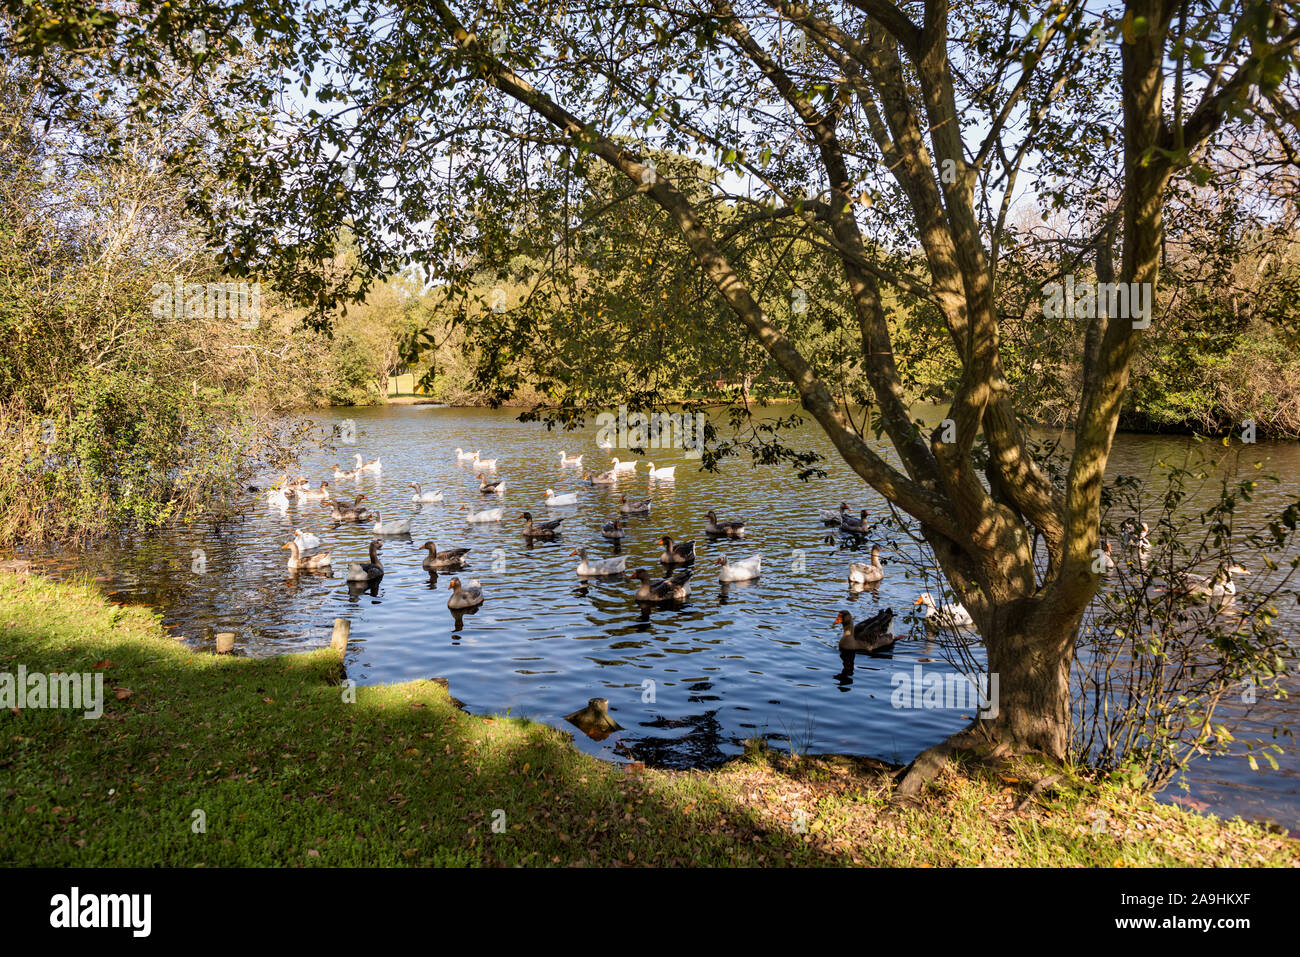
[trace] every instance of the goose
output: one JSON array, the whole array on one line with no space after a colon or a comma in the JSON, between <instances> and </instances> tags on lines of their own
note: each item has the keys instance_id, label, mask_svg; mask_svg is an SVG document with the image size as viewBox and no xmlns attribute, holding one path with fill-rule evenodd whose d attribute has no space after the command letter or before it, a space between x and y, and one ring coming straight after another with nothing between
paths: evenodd
<instances>
[{"instance_id":1,"label":"goose","mask_svg":"<svg viewBox=\"0 0 1300 957\"><path fill-rule=\"evenodd\" d=\"M847 503L842 503L836 510L819 509L818 514L819 519L824 525L835 526L842 525L845 517L850 507Z\"/></svg>"},{"instance_id":2,"label":"goose","mask_svg":"<svg viewBox=\"0 0 1300 957\"><path fill-rule=\"evenodd\" d=\"M287 510L290 504L287 492L282 488L273 488L268 493L268 505L283 510Z\"/></svg>"},{"instance_id":3,"label":"goose","mask_svg":"<svg viewBox=\"0 0 1300 957\"><path fill-rule=\"evenodd\" d=\"M578 577L601 577L610 575L621 574L625 571L627 560L626 556L618 556L605 559L592 560L588 558L585 548L577 548L570 553L571 557L577 555L580 559L576 569Z\"/></svg>"},{"instance_id":4,"label":"goose","mask_svg":"<svg viewBox=\"0 0 1300 957\"><path fill-rule=\"evenodd\" d=\"M483 603L484 597L481 583L477 580L471 580L468 586L463 586L459 578L452 578L449 584L449 589L452 593L447 602L447 607L451 609L463 609L477 606Z\"/></svg>"},{"instance_id":5,"label":"goose","mask_svg":"<svg viewBox=\"0 0 1300 957\"><path fill-rule=\"evenodd\" d=\"M850 652L875 652L889 649L897 642L893 632L893 621L894 613L892 608L887 608L855 626L851 613L845 609L839 612L834 623L842 626L842 636L839 642L839 650Z\"/></svg>"},{"instance_id":6,"label":"goose","mask_svg":"<svg viewBox=\"0 0 1300 957\"><path fill-rule=\"evenodd\" d=\"M478 456L478 452L466 452L458 447L455 450L458 462L471 462L476 460Z\"/></svg>"},{"instance_id":7,"label":"goose","mask_svg":"<svg viewBox=\"0 0 1300 957\"><path fill-rule=\"evenodd\" d=\"M475 460L475 464L482 469L495 471L498 465L499 459L485 459L478 456ZM479 454L475 452L476 456Z\"/></svg>"},{"instance_id":8,"label":"goose","mask_svg":"<svg viewBox=\"0 0 1300 957\"><path fill-rule=\"evenodd\" d=\"M611 471L615 474L626 472L635 472L637 465L637 461L625 462L621 462L617 457L613 457Z\"/></svg>"},{"instance_id":9,"label":"goose","mask_svg":"<svg viewBox=\"0 0 1300 957\"><path fill-rule=\"evenodd\" d=\"M973 626L974 622L972 617L962 604L945 604L941 606L937 606L931 594L927 592L919 596L914 602L914 606L919 606L921 617L927 620L933 619L937 624L950 627L960 628Z\"/></svg>"},{"instance_id":10,"label":"goose","mask_svg":"<svg viewBox=\"0 0 1300 957\"><path fill-rule=\"evenodd\" d=\"M382 540L371 540L369 547L369 562L361 563L350 563L345 578L350 582L376 580L383 577L384 570L378 556L378 552L383 546Z\"/></svg>"},{"instance_id":11,"label":"goose","mask_svg":"<svg viewBox=\"0 0 1300 957\"><path fill-rule=\"evenodd\" d=\"M358 478L360 473L354 470L342 470L336 462L333 467L333 476L336 481L341 480L354 479Z\"/></svg>"},{"instance_id":12,"label":"goose","mask_svg":"<svg viewBox=\"0 0 1300 957\"><path fill-rule=\"evenodd\" d=\"M551 539L556 535L559 526L565 519L560 519L535 523L531 513L527 511L518 516L526 522L523 532L525 539Z\"/></svg>"},{"instance_id":13,"label":"goose","mask_svg":"<svg viewBox=\"0 0 1300 957\"><path fill-rule=\"evenodd\" d=\"M488 509L477 512L470 512L466 517L466 521L470 523L483 523L498 522L502 520L503 514L503 508L499 507L492 509ZM463 505L460 508L464 510L468 507Z\"/></svg>"},{"instance_id":14,"label":"goose","mask_svg":"<svg viewBox=\"0 0 1300 957\"><path fill-rule=\"evenodd\" d=\"M670 536L665 535L658 540L658 544L666 548L659 561L664 564L683 564L693 562L695 558L695 544L694 540L674 544Z\"/></svg>"},{"instance_id":15,"label":"goose","mask_svg":"<svg viewBox=\"0 0 1300 957\"><path fill-rule=\"evenodd\" d=\"M1108 575L1114 571L1115 567L1115 562L1112 556L1111 550L1111 546L1108 540L1103 540L1101 553L1098 559L1099 574Z\"/></svg>"},{"instance_id":16,"label":"goose","mask_svg":"<svg viewBox=\"0 0 1300 957\"><path fill-rule=\"evenodd\" d=\"M376 473L382 471L382 467L379 457L369 462L363 462L361 454L353 454L357 464L353 472L358 475L365 472Z\"/></svg>"},{"instance_id":17,"label":"goose","mask_svg":"<svg viewBox=\"0 0 1300 957\"><path fill-rule=\"evenodd\" d=\"M629 503L625 495L620 496L620 512L624 514L647 514L650 512L651 502L649 499L630 502Z\"/></svg>"},{"instance_id":18,"label":"goose","mask_svg":"<svg viewBox=\"0 0 1300 957\"><path fill-rule=\"evenodd\" d=\"M304 489L298 492L298 497L305 500L323 500L328 499L332 496L327 481L322 481L318 490L313 490L309 488Z\"/></svg>"},{"instance_id":19,"label":"goose","mask_svg":"<svg viewBox=\"0 0 1300 957\"><path fill-rule=\"evenodd\" d=\"M567 456L564 450L559 452L561 461L560 466L565 467L571 466L581 468L583 460L583 455L573 456Z\"/></svg>"},{"instance_id":20,"label":"goose","mask_svg":"<svg viewBox=\"0 0 1300 957\"><path fill-rule=\"evenodd\" d=\"M611 472L608 471L594 476L589 473L584 477L584 482L589 485L612 485L616 484L616 476Z\"/></svg>"},{"instance_id":21,"label":"goose","mask_svg":"<svg viewBox=\"0 0 1300 957\"><path fill-rule=\"evenodd\" d=\"M287 494L294 498L299 498L304 497L304 493L309 492L310 488L308 480L304 476L300 476L295 480L287 484L286 489Z\"/></svg>"},{"instance_id":22,"label":"goose","mask_svg":"<svg viewBox=\"0 0 1300 957\"><path fill-rule=\"evenodd\" d=\"M482 494L487 495L492 494L503 495L505 491L505 481L501 480L489 483L481 473L476 475L480 481L480 490Z\"/></svg>"},{"instance_id":23,"label":"goose","mask_svg":"<svg viewBox=\"0 0 1300 957\"><path fill-rule=\"evenodd\" d=\"M569 506L576 505L578 500L577 493L569 493L561 495L557 495L550 489L545 490L545 504L549 507Z\"/></svg>"},{"instance_id":24,"label":"goose","mask_svg":"<svg viewBox=\"0 0 1300 957\"><path fill-rule=\"evenodd\" d=\"M411 501L417 503L439 503L444 501L444 495L441 490L429 492L423 492L420 483L409 483L409 487L415 489L415 493L411 496Z\"/></svg>"},{"instance_id":25,"label":"goose","mask_svg":"<svg viewBox=\"0 0 1300 957\"><path fill-rule=\"evenodd\" d=\"M868 526L868 510L864 507L857 518L844 514L841 520L841 529L846 532L853 534L861 534L865 532Z\"/></svg>"},{"instance_id":26,"label":"goose","mask_svg":"<svg viewBox=\"0 0 1300 957\"><path fill-rule=\"evenodd\" d=\"M719 574L719 582L733 582L753 580L759 577L761 572L761 553L752 557L735 563L730 563L726 555L720 556L715 563L721 567Z\"/></svg>"},{"instance_id":27,"label":"goose","mask_svg":"<svg viewBox=\"0 0 1300 957\"><path fill-rule=\"evenodd\" d=\"M1143 554L1147 553L1151 547L1149 539L1149 526L1144 522L1138 524L1135 520L1130 518L1121 523L1121 536L1124 547L1129 550L1136 550Z\"/></svg>"},{"instance_id":28,"label":"goose","mask_svg":"<svg viewBox=\"0 0 1300 957\"><path fill-rule=\"evenodd\" d=\"M690 596L690 588L688 582L691 575L691 569L681 569L676 571L668 578L656 581L646 569L639 569L627 579L641 582L634 596L638 601L647 602L678 601Z\"/></svg>"},{"instance_id":29,"label":"goose","mask_svg":"<svg viewBox=\"0 0 1300 957\"><path fill-rule=\"evenodd\" d=\"M1237 587L1233 579L1233 575L1249 575L1250 571L1237 564L1232 564L1221 568L1212 576L1190 574L1186 575L1187 586L1177 590L1178 593L1195 596L1203 596L1213 598L1225 598L1236 595Z\"/></svg>"},{"instance_id":30,"label":"goose","mask_svg":"<svg viewBox=\"0 0 1300 957\"><path fill-rule=\"evenodd\" d=\"M650 480L671 481L675 479L675 472L676 466L656 468L652 462L648 464Z\"/></svg>"},{"instance_id":31,"label":"goose","mask_svg":"<svg viewBox=\"0 0 1300 957\"><path fill-rule=\"evenodd\" d=\"M706 514L706 525L705 529L706 535L733 538L744 537L744 519L718 523L715 511L709 510Z\"/></svg>"},{"instance_id":32,"label":"goose","mask_svg":"<svg viewBox=\"0 0 1300 957\"><path fill-rule=\"evenodd\" d=\"M459 548L445 549L440 553L433 541L427 541L419 547L428 552L422 563L422 567L427 570L458 567L462 566L471 548Z\"/></svg>"},{"instance_id":33,"label":"goose","mask_svg":"<svg viewBox=\"0 0 1300 957\"><path fill-rule=\"evenodd\" d=\"M405 535L410 533L412 522L410 518L384 523L382 521L380 511L374 511L373 516L375 523L372 529L373 533L383 535Z\"/></svg>"},{"instance_id":34,"label":"goose","mask_svg":"<svg viewBox=\"0 0 1300 957\"><path fill-rule=\"evenodd\" d=\"M617 543L626 537L626 530L622 528L620 520L614 520L603 525L601 531L602 536L607 540Z\"/></svg>"},{"instance_id":35,"label":"goose","mask_svg":"<svg viewBox=\"0 0 1300 957\"><path fill-rule=\"evenodd\" d=\"M294 528L294 540L301 552L306 553L319 549L321 546L321 539L315 534Z\"/></svg>"},{"instance_id":36,"label":"goose","mask_svg":"<svg viewBox=\"0 0 1300 957\"><path fill-rule=\"evenodd\" d=\"M871 552L871 561L867 563L859 563L849 562L849 583L854 584L870 584L880 582L884 576L883 569L879 559L879 547L873 544Z\"/></svg>"},{"instance_id":37,"label":"goose","mask_svg":"<svg viewBox=\"0 0 1300 957\"><path fill-rule=\"evenodd\" d=\"M331 552L321 552L305 557L301 555L299 546L294 540L283 544L281 549L288 549L291 553L287 563L288 568L293 570L304 569L314 569L331 566Z\"/></svg>"},{"instance_id":38,"label":"goose","mask_svg":"<svg viewBox=\"0 0 1300 957\"><path fill-rule=\"evenodd\" d=\"M333 520L337 522L345 521L358 522L366 520L370 517L370 513L359 504L366 497L360 494L351 505L342 507L336 502L329 503Z\"/></svg>"},{"instance_id":39,"label":"goose","mask_svg":"<svg viewBox=\"0 0 1300 957\"><path fill-rule=\"evenodd\" d=\"M613 445L606 436L598 437L596 444L598 448L603 451L609 451L613 449Z\"/></svg>"}]
</instances>

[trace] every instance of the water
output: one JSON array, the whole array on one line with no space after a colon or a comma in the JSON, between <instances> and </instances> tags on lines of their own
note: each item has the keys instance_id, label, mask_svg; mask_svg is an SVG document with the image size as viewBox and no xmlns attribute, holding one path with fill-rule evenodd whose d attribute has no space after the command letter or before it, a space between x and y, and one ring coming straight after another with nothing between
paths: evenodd
<instances>
[{"instance_id":1,"label":"water","mask_svg":"<svg viewBox=\"0 0 1300 957\"><path fill-rule=\"evenodd\" d=\"M327 467L354 451L383 461L382 475L334 484L345 494L363 493L387 520L413 516L412 537L385 539L383 582L363 592L341 580L348 561L364 560L370 525L332 525L328 510L315 503L294 504L284 515L257 496L241 518L216 529L203 522L53 561L52 565L97 574L113 599L156 606L176 633L195 645L210 643L215 632L234 631L241 652L258 656L326 645L335 617L352 622L348 674L363 685L445 675L453 693L474 713L511 713L574 731L575 745L599 757L680 767L714 765L742 751L744 739L762 737L781 749L862 754L901 763L969 722L971 711L891 708L892 676L916 665L952 674L940 648L917 626L885 657L860 656L847 674L837 649L836 613L847 608L859 620L886 606L906 613L921 589L895 566L875 592L852 593L845 582L847 561L865 556L847 553L816 521L817 509L879 501L836 457L821 430L805 424L797 442L826 454L828 476L802 483L783 467L752 468L746 460L729 460L719 474L704 473L679 450L666 450L642 457L677 468L676 482L649 485L644 466L615 490L580 487L578 469L559 467L559 450L585 454L587 467L606 468L609 454L596 449L593 430L568 434L518 422L509 410L396 407L316 412L309 418L326 427L347 418L356 421L356 446L308 451L300 469L316 483L332 474ZM659 535L698 542L692 598L680 608L643 611L626 580L578 582L572 549L586 544L595 558L612 554L598 530L617 513L618 494L646 497L654 499L651 516L629 519L628 569L659 569ZM1288 751L1279 771L1252 772L1241 759L1198 762L1188 777L1192 806L1300 827L1300 761ZM430 538L441 547L471 547L471 568L460 576L481 580L488 601L459 620L446 609L448 572L433 578L421 568L420 544ZM334 577L288 573L281 547L296 527L317 533L335 553ZM1265 491L1242 513L1245 521L1299 495L1300 446L1261 444L1258 449L1287 480L1282 489ZM1157 453L1176 450L1185 440L1120 435L1111 471L1143 473ZM598 742L578 732L563 719L594 697L606 697L623 731ZM456 446L501 458L496 475L508 483L504 499L480 494L473 466L457 465ZM734 560L762 552L764 574L757 583L720 586L713 561L725 550ZM707 542L703 514L712 507L721 519L745 517L748 538L728 545ZM564 517L561 541L525 545L518 515L527 508L539 519ZM1294 704L1261 703L1243 731L1267 737L1272 727L1293 724ZM461 506L506 508L501 524L467 525ZM445 491L446 503L415 507L409 481ZM549 510L541 501L545 489L579 494L578 506ZM194 549L204 550L206 572L194 572ZM1173 787L1165 798L1187 800Z\"/></svg>"}]
</instances>

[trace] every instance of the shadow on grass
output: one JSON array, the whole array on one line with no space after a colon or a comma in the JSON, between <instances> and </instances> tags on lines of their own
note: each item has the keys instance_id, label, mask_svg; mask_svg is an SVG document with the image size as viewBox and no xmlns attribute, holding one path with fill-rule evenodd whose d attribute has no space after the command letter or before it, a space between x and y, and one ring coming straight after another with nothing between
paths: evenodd
<instances>
[{"instance_id":1,"label":"shadow on grass","mask_svg":"<svg viewBox=\"0 0 1300 957\"><path fill-rule=\"evenodd\" d=\"M0 713L0 863L92 866L403 865L649 865L849 864L848 858L806 841L793 827L766 822L725 793L709 773L627 771L577 752L562 731L514 719L473 717L456 709L443 687L431 681L352 689L340 685L341 657L331 649L273 659L230 658L195 652L162 634L151 612L108 605L88 587L28 579L0 600L0 671L88 672L104 674L104 715L87 721L79 711L28 709Z\"/></svg>"}]
</instances>

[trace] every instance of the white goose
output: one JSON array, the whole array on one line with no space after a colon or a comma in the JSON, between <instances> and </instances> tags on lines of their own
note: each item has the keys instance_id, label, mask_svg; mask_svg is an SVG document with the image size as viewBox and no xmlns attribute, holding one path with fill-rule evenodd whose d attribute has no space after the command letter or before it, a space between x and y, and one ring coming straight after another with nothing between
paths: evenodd
<instances>
[{"instance_id":1,"label":"white goose","mask_svg":"<svg viewBox=\"0 0 1300 957\"><path fill-rule=\"evenodd\" d=\"M583 455L573 456L567 456L566 451L560 451L561 467L568 467L572 466L581 468L583 459Z\"/></svg>"},{"instance_id":2,"label":"white goose","mask_svg":"<svg viewBox=\"0 0 1300 957\"><path fill-rule=\"evenodd\" d=\"M402 535L410 533L412 521L410 518L384 523L381 519L380 511L374 511L373 516L375 523L372 530L375 534L388 535Z\"/></svg>"},{"instance_id":3,"label":"white goose","mask_svg":"<svg viewBox=\"0 0 1300 957\"><path fill-rule=\"evenodd\" d=\"M496 470L498 465L499 459L495 458L491 459L486 459L479 457L477 451L475 461L477 466L487 470Z\"/></svg>"},{"instance_id":4,"label":"white goose","mask_svg":"<svg viewBox=\"0 0 1300 957\"><path fill-rule=\"evenodd\" d=\"M577 493L569 493L561 495L556 495L551 489L547 489L545 493L545 504L549 507L571 506L576 505L578 500Z\"/></svg>"},{"instance_id":5,"label":"white goose","mask_svg":"<svg viewBox=\"0 0 1300 957\"><path fill-rule=\"evenodd\" d=\"M923 619L931 620L940 625L956 628L970 627L974 625L973 618L963 605L955 603L946 603L938 606L929 592L921 594L915 601L914 606L920 606L920 614Z\"/></svg>"},{"instance_id":6,"label":"white goose","mask_svg":"<svg viewBox=\"0 0 1300 957\"><path fill-rule=\"evenodd\" d=\"M478 452L466 452L458 447L454 450L456 454L458 462L472 462L476 460L478 456Z\"/></svg>"},{"instance_id":7,"label":"white goose","mask_svg":"<svg viewBox=\"0 0 1300 957\"><path fill-rule=\"evenodd\" d=\"M606 436L602 436L597 439L597 447L603 451L609 451L613 449L613 445Z\"/></svg>"},{"instance_id":8,"label":"white goose","mask_svg":"<svg viewBox=\"0 0 1300 957\"><path fill-rule=\"evenodd\" d=\"M761 554L757 554L751 558L731 564L725 554L718 558L716 564L720 565L719 582L732 582L752 580L758 578L761 573Z\"/></svg>"},{"instance_id":9,"label":"white goose","mask_svg":"<svg viewBox=\"0 0 1300 957\"><path fill-rule=\"evenodd\" d=\"M493 509L488 509L477 512L470 512L466 517L466 521L470 523L488 523L501 521L503 516L503 507L498 507ZM461 509L468 508L462 504Z\"/></svg>"},{"instance_id":10,"label":"white goose","mask_svg":"<svg viewBox=\"0 0 1300 957\"><path fill-rule=\"evenodd\" d=\"M858 563L850 562L849 567L849 583L862 585L876 583L882 580L884 576L883 569L879 557L879 547L873 545L871 552L871 561L867 563Z\"/></svg>"},{"instance_id":11,"label":"white goose","mask_svg":"<svg viewBox=\"0 0 1300 957\"><path fill-rule=\"evenodd\" d=\"M294 528L294 542L303 554L313 551L320 548L322 543L320 537L312 533L304 531Z\"/></svg>"},{"instance_id":12,"label":"white goose","mask_svg":"<svg viewBox=\"0 0 1300 957\"><path fill-rule=\"evenodd\" d=\"M648 463L649 473L649 478L653 480L668 481L674 480L676 466L656 468L652 462Z\"/></svg>"},{"instance_id":13,"label":"white goose","mask_svg":"<svg viewBox=\"0 0 1300 957\"><path fill-rule=\"evenodd\" d=\"M420 483L409 483L409 487L415 489L415 493L411 497L411 502L422 503L439 503L444 501L444 495L442 490L427 492L422 491Z\"/></svg>"},{"instance_id":14,"label":"white goose","mask_svg":"<svg viewBox=\"0 0 1300 957\"><path fill-rule=\"evenodd\" d=\"M637 465L637 461L625 462L621 462L616 456L612 460L612 467L611 471L616 474L624 472L635 472Z\"/></svg>"},{"instance_id":15,"label":"white goose","mask_svg":"<svg viewBox=\"0 0 1300 957\"><path fill-rule=\"evenodd\" d=\"M571 551L570 556L579 556L580 560L576 569L578 577L599 577L624 573L626 566L627 556L617 556L605 559L588 559L585 547Z\"/></svg>"},{"instance_id":16,"label":"white goose","mask_svg":"<svg viewBox=\"0 0 1300 957\"><path fill-rule=\"evenodd\" d=\"M1195 575L1191 574L1186 576L1188 584L1185 590L1185 594L1217 598L1227 598L1235 595L1237 590L1236 584L1233 580L1233 575L1250 575L1249 571L1236 563L1222 568L1212 576Z\"/></svg>"},{"instance_id":17,"label":"white goose","mask_svg":"<svg viewBox=\"0 0 1300 957\"><path fill-rule=\"evenodd\" d=\"M363 463L361 454L353 454L356 461L356 466L354 470L355 474L366 473L376 473L382 471L382 466L379 458Z\"/></svg>"},{"instance_id":18,"label":"white goose","mask_svg":"<svg viewBox=\"0 0 1300 957\"><path fill-rule=\"evenodd\" d=\"M290 503L288 495L285 489L281 488L273 488L268 493L268 504L283 511L287 510Z\"/></svg>"}]
</instances>

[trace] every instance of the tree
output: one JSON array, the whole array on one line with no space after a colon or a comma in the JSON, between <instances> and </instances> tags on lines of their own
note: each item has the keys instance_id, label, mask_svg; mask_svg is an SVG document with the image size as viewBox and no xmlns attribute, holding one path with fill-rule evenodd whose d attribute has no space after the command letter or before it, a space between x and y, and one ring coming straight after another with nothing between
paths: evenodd
<instances>
[{"instance_id":1,"label":"tree","mask_svg":"<svg viewBox=\"0 0 1300 957\"><path fill-rule=\"evenodd\" d=\"M1064 756L1068 738L1069 672L1078 625L1095 592L1102 478L1143 323L1101 308L1087 323L1084 377L1073 419L1075 442L1063 483L1055 484L1029 444L1000 353L1002 261L1008 246L1024 240L1007 222L1020 178L1030 176L1042 204L1068 209L1088 225L1099 281L1136 284L1154 298L1160 278L1165 212L1171 181L1198 174L1198 163L1228 123L1283 135L1295 121L1295 8L1265 0L1006 3L866 0L817 5L788 0L665 0L587 4L499 0L491 10L445 0L416 4L363 2L298 17L265 61L267 90L293 77L312 77L316 104L294 116L290 134L257 140L231 117L229 170L246 191L237 213L211 203L204 209L233 264L269 272L322 308L334 297L314 269L344 219L358 236L358 271L377 278L412 260L463 297L475 272L513 252L530 216L564 223L573 186L601 163L662 210L739 330L765 350L849 465L867 484L915 519L953 588L978 623L1001 694L999 713L981 729L1014 749ZM878 435L888 437L897 465L873 447L827 368L814 366L778 319L760 274L783 230L827 251L835 263ZM959 372L945 428L925 434L912 418L894 352L885 289L938 312ZM721 176L704 194L653 167L655 149L709 157Z\"/></svg>"}]
</instances>

